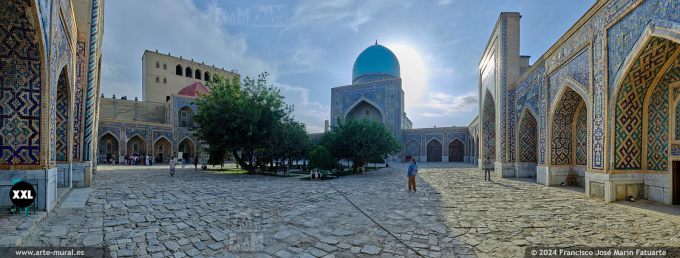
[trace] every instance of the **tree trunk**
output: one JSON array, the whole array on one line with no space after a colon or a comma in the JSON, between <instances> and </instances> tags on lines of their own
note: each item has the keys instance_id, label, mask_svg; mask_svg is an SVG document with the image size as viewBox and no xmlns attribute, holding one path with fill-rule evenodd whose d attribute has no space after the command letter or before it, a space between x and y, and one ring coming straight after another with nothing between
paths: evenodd
<instances>
[{"instance_id":1,"label":"tree trunk","mask_svg":"<svg viewBox=\"0 0 680 258\"><path fill-rule=\"evenodd\" d=\"M253 167L245 162L239 155L237 151L232 151L232 152L234 159L239 166L243 169L248 171L250 173L254 173L255 171L254 167Z\"/></svg>"}]
</instances>

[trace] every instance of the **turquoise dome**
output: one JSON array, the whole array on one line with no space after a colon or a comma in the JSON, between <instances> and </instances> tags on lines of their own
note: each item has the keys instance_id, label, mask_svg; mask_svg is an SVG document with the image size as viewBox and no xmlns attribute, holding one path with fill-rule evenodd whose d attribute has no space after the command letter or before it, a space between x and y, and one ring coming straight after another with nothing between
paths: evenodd
<instances>
[{"instance_id":1,"label":"turquoise dome","mask_svg":"<svg viewBox=\"0 0 680 258\"><path fill-rule=\"evenodd\" d=\"M396 77L400 77L400 67L398 59L392 51L381 45L376 44L367 48L358 55L353 67L353 75L352 82L355 82L359 78L365 75L372 74L388 75Z\"/></svg>"}]
</instances>

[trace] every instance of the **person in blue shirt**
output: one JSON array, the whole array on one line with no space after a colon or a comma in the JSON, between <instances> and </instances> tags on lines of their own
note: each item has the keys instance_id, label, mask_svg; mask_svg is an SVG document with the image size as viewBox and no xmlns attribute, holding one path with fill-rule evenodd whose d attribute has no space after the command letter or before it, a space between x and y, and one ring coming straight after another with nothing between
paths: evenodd
<instances>
[{"instance_id":1,"label":"person in blue shirt","mask_svg":"<svg viewBox=\"0 0 680 258\"><path fill-rule=\"evenodd\" d=\"M418 171L416 161L415 159L412 159L412 163L408 165L408 174L407 172L408 179L408 183L409 193L412 189L415 193L416 189L416 182L415 178L417 174Z\"/></svg>"}]
</instances>

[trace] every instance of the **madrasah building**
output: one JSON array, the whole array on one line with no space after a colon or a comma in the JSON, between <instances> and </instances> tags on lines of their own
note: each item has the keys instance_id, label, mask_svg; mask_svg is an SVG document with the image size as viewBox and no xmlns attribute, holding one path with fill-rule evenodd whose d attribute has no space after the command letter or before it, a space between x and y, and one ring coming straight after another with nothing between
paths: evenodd
<instances>
[{"instance_id":1,"label":"madrasah building","mask_svg":"<svg viewBox=\"0 0 680 258\"><path fill-rule=\"evenodd\" d=\"M397 158L403 161L413 159L423 162L455 161L480 162L487 157L494 162L495 174L500 177L526 177L545 185L569 185L581 188L587 196L610 202L631 198L642 198L665 204L680 204L680 2L669 0L599 0L533 64L529 64L529 56L520 55L520 14L512 12L501 13L492 31L479 63L479 115L466 127L450 127L413 129L404 109L404 96L398 61L390 50L378 44L370 46L359 55L354 64L352 84L331 89L331 122L365 118L382 122L404 146Z\"/></svg>"},{"instance_id":2,"label":"madrasah building","mask_svg":"<svg viewBox=\"0 0 680 258\"><path fill-rule=\"evenodd\" d=\"M211 81L216 74L231 80L240 80L240 76L236 73L181 57L146 50L142 57L142 100L114 96L106 97L101 95L97 159L99 163L106 163L112 161L119 164L124 163L125 156L135 155L152 155L154 163L167 163L171 157L178 156L191 162L204 146L193 133L194 127L193 116L197 111L197 107L194 101L199 95L209 92L206 82Z\"/></svg>"}]
</instances>

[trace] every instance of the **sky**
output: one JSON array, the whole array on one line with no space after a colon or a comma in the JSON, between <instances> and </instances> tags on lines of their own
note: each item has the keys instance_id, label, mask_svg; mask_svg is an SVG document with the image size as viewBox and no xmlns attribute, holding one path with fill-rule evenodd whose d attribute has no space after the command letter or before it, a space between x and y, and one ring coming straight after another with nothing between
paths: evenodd
<instances>
[{"instance_id":1,"label":"sky","mask_svg":"<svg viewBox=\"0 0 680 258\"><path fill-rule=\"evenodd\" d=\"M359 53L376 42L393 50L400 61L407 115L412 120L414 128L454 126L467 126L478 113L478 67L481 56L500 12L518 12L522 15L520 29L520 55L531 55L530 63L534 62L594 4L595 0L574 1L570 0L434 0L424 1L402 0L277 0L160 0L155 1L117 0L105 2L105 14L101 90L106 97L114 95L141 98L142 68L141 58L144 50L158 51L237 71L243 77L254 77L265 71L270 73L270 81L282 90L287 103L295 106L294 117L303 122L310 133L323 131L324 121L330 118L330 88L351 84L352 65Z\"/></svg>"}]
</instances>

